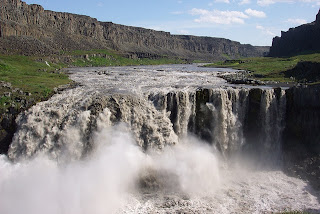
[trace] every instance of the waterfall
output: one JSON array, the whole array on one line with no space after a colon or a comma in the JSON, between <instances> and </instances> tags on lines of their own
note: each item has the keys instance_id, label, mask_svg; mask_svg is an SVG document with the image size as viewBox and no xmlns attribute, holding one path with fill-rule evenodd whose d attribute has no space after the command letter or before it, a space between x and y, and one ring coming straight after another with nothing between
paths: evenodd
<instances>
[{"instance_id":1,"label":"waterfall","mask_svg":"<svg viewBox=\"0 0 320 214\"><path fill-rule=\"evenodd\" d=\"M121 122L126 124L128 129L133 135L138 145L146 149L150 148L161 149L166 145L178 143L178 137L174 132L170 120L164 113L157 110L148 100L143 97L136 97L125 95L104 95L97 93L93 93L86 97L79 94L78 89L74 89L67 92L63 96L57 95L53 97L48 101L40 103L26 112L20 115L17 119L19 126L9 150L8 156L12 159L26 158L42 152L50 154L54 159L62 158L80 159L94 147L93 136L95 132L105 126L111 126Z\"/></svg>"},{"instance_id":2,"label":"waterfall","mask_svg":"<svg viewBox=\"0 0 320 214\"><path fill-rule=\"evenodd\" d=\"M212 125L213 129L212 132L213 136L212 139L213 139L212 143L220 148L221 152L226 153L231 153L240 149L244 141L243 134L243 126L246 110L247 104L248 90L244 89L231 89L225 90L221 89L213 90L208 103L206 104L211 111L209 117L209 119L212 114Z\"/></svg>"},{"instance_id":3,"label":"waterfall","mask_svg":"<svg viewBox=\"0 0 320 214\"><path fill-rule=\"evenodd\" d=\"M270 150L275 154L272 156L276 157L280 154L282 133L284 128L285 113L286 107L286 99L284 90L271 89L263 91L261 99L261 120L263 133L261 139L263 147L264 147L266 151Z\"/></svg>"},{"instance_id":4,"label":"waterfall","mask_svg":"<svg viewBox=\"0 0 320 214\"><path fill-rule=\"evenodd\" d=\"M225 155L234 153L241 150L243 145L252 143L255 148L268 154L280 152L282 132L284 128L284 122L286 101L285 90L279 89L259 89L259 96L256 98L260 106L255 114L249 111L250 89L242 88L230 88L200 89L193 91L182 91L170 92L166 94L162 93L152 93L147 96L154 104L158 110L164 112L169 117L176 134L181 137L186 135L186 133L192 133L211 144L215 146ZM250 117L255 117L255 126L260 128L250 140L255 142L247 142L245 135L247 134L245 128Z\"/></svg>"},{"instance_id":5,"label":"waterfall","mask_svg":"<svg viewBox=\"0 0 320 214\"><path fill-rule=\"evenodd\" d=\"M195 91L174 91L166 94L162 92L158 93L151 92L148 96L148 99L153 103L157 110L162 112L167 115L171 122L174 130L177 135L181 137L185 137L188 132L188 126L190 117L194 116L195 108Z\"/></svg>"},{"instance_id":6,"label":"waterfall","mask_svg":"<svg viewBox=\"0 0 320 214\"><path fill-rule=\"evenodd\" d=\"M18 129L15 134L7 156L0 156L0 198L4 206L0 206L0 213L89 213L181 213L185 212L216 213L254 213L283 212L289 209L319 211L318 193L311 192L307 183L297 178L289 177L272 164L281 160L283 133L293 133L295 127L288 129L288 114L293 115L287 108L299 109L303 107L290 105L295 97L290 91L279 88L259 87L240 87L226 84L211 71L201 70L189 71L192 65L162 67L120 68L86 68L85 72L77 69L71 71L71 78L81 83L79 87L65 90L21 113L16 120ZM307 98L318 102L317 96L311 96ZM267 164L271 163L272 170L268 170ZM297 121L301 120L305 117L301 114ZM311 127L319 127L316 121ZM247 160L254 165L253 171Z\"/></svg>"},{"instance_id":7,"label":"waterfall","mask_svg":"<svg viewBox=\"0 0 320 214\"><path fill-rule=\"evenodd\" d=\"M78 89L73 89L62 94L56 95L48 101L40 103L18 117L17 121L19 129L15 135L9 151L9 158L16 159L23 157L31 157L37 153L43 152L48 153L54 158L58 159L62 157L70 159L79 159L88 153L94 146L93 136L96 131L106 126L112 126L118 123L125 123L128 129L133 135L138 145L144 149L162 149L167 145L177 144L180 140L190 134L197 136L215 147L225 156L231 155L242 150L248 144L261 152L272 153L278 153L281 146L281 134L284 126L283 122L285 110L285 90L260 89L260 109L255 120L260 128L253 138L246 139L246 126L250 117L254 116L249 110L250 88L225 88L186 90L177 90L166 93L162 91L149 92L140 96L125 94L117 94L105 95L95 91L85 95Z\"/></svg>"},{"instance_id":8,"label":"waterfall","mask_svg":"<svg viewBox=\"0 0 320 214\"><path fill-rule=\"evenodd\" d=\"M18 130L9 149L8 156L13 160L30 157L40 153L48 153L55 159L72 159L76 160L85 157L94 147L94 133L106 125L113 126L119 123L124 123L135 139L136 143L146 151L150 149L162 150L166 145L174 145L189 135L193 135L214 146L226 158L236 153L244 151L252 151L258 155L263 153L270 154L278 154L281 148L281 143L286 106L286 99L285 90L281 89L261 88L246 88L225 86L221 87L221 80L207 70L192 72L188 70L184 72L146 70L142 72L129 66L129 70L97 71L84 73L75 70L71 77L75 80L81 82L82 86L77 88L68 90L55 95L49 100L38 104L17 117ZM163 83L162 87L158 83Z\"/></svg>"}]
</instances>

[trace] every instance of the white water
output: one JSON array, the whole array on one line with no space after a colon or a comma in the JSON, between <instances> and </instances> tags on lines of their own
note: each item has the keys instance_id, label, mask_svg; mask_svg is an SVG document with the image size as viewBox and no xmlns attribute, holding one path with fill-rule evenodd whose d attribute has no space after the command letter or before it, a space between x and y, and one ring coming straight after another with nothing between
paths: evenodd
<instances>
[{"instance_id":1,"label":"white water","mask_svg":"<svg viewBox=\"0 0 320 214\"><path fill-rule=\"evenodd\" d=\"M243 136L243 126L248 106L248 88L230 88L210 70L196 71L194 66L182 66L154 66L123 68L105 68L91 69L93 73L75 69L71 78L81 83L81 87L61 92L45 102L40 103L18 118L19 129L9 151L9 157L15 164L2 155L0 159L0 213L72 213L194 213L253 213L274 212L290 210L305 210L320 212L319 193L314 191L303 181L286 175L277 169L257 168L254 163L248 164L240 158L236 164L228 164L225 159L227 155L237 154L246 142ZM261 99L261 124L264 128L261 141L256 143L258 147L265 148L266 153L280 150L276 146L281 134L285 92L281 92L281 99L277 100L272 89L266 89ZM196 119L200 120L197 115L196 91L199 86L209 88L209 101L199 107L210 123L197 132L210 134L210 145L192 136L190 132L197 135Z\"/></svg>"}]
</instances>

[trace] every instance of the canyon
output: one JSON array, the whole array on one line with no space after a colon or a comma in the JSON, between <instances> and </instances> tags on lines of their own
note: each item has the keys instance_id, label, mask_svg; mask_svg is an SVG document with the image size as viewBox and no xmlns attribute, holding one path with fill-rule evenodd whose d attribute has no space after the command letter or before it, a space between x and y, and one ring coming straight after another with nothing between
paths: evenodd
<instances>
[{"instance_id":1,"label":"canyon","mask_svg":"<svg viewBox=\"0 0 320 214\"><path fill-rule=\"evenodd\" d=\"M93 213L97 214L108 213L254 213L300 211L314 213L320 213L320 188L319 183L320 141L320 87L316 85L289 87L234 85L226 82L221 75L239 72L232 69L199 67L195 64L176 65L70 68L64 69L75 85L56 90L54 95L45 101L39 102L11 118L12 125L5 144L1 144L0 167L0 213ZM186 59L216 60L263 55L268 51L268 47L256 47L220 38L175 35L165 32L104 22L86 16L44 10L40 5L29 5L19 0L0 0L0 52L4 54L20 54L34 56L58 55L63 51L102 49L115 50L130 58L155 58L165 56ZM282 44L282 39L275 38L269 54L274 55L286 54L277 50L277 44ZM314 66L300 62L299 67ZM309 25L318 26L319 13L316 22Z\"/></svg>"},{"instance_id":2,"label":"canyon","mask_svg":"<svg viewBox=\"0 0 320 214\"><path fill-rule=\"evenodd\" d=\"M70 79L81 84L76 88L60 91L48 100L37 104L17 117L17 128L6 156L0 156L0 186L4 193L0 198L5 204L0 210L6 213L15 213L23 209L25 213L55 213L62 210L71 213L85 213L90 210L96 213L112 212L116 213L185 212L218 213L230 213L230 209L238 213L265 212L281 212L287 210L297 210L318 213L320 208L317 169L306 181L286 175L286 168L296 161L319 153L319 145L315 139L319 139L319 88L283 88L240 86L230 85L216 75L237 71L230 69L202 68L190 65L177 65L85 68L69 68ZM31 205L42 194L39 206ZM15 187L21 185L29 188L20 188L14 192ZM20 197L24 199L16 201Z\"/></svg>"},{"instance_id":3,"label":"canyon","mask_svg":"<svg viewBox=\"0 0 320 214\"><path fill-rule=\"evenodd\" d=\"M176 57L187 59L218 60L229 58L257 56L262 56L268 52L269 47L257 47L221 38L190 36L192 35L173 35L167 32L115 24L111 22L101 22L94 18L86 16L45 10L41 5L29 5L22 1L18 0L1 0L0 23L0 53L15 53L27 55L44 55L57 54L62 50L79 50L102 49L110 49L119 51L130 57L147 57L150 55Z\"/></svg>"}]
</instances>

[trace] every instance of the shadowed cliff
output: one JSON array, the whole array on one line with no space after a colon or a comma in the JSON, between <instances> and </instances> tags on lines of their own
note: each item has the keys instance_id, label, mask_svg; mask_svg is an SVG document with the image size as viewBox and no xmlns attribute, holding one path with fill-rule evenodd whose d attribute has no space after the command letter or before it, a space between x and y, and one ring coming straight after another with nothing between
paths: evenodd
<instances>
[{"instance_id":1,"label":"shadowed cliff","mask_svg":"<svg viewBox=\"0 0 320 214\"><path fill-rule=\"evenodd\" d=\"M116 24L109 22L100 22L93 18L86 16L67 13L56 12L45 10L39 5L29 5L19 0L0 0L1 9L0 14L0 52L5 53L15 53L29 55L44 55L56 53L62 50L114 49L123 52L128 53L130 57L136 57L152 55L159 55L176 56L189 59L223 59L226 55L230 58L261 56L268 51L268 47L255 47L251 45L244 45L237 42L221 38L203 37L179 35L173 35L167 32L153 30Z\"/></svg>"},{"instance_id":2,"label":"shadowed cliff","mask_svg":"<svg viewBox=\"0 0 320 214\"><path fill-rule=\"evenodd\" d=\"M291 28L286 32L281 31L281 37L275 37L273 40L272 46L270 50L269 56L276 57L291 56L299 54L307 53L320 52L320 9L314 22L302 25L295 28Z\"/></svg>"}]
</instances>

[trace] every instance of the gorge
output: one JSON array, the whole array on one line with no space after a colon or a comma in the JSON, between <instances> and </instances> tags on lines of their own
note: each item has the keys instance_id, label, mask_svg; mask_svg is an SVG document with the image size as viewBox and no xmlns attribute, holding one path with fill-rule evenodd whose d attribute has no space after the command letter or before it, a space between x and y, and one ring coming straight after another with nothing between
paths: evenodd
<instances>
[{"instance_id":1,"label":"gorge","mask_svg":"<svg viewBox=\"0 0 320 214\"><path fill-rule=\"evenodd\" d=\"M106 51L114 51L128 58L158 58L163 56L188 60L222 60L265 55L269 48L247 45L221 38L175 35L165 32L98 21L88 16L44 10L41 5L29 5L19 0L0 0L0 54L11 56L16 54L37 57L35 61L47 67L36 70L38 74L67 74L72 81L71 87L63 86L55 89L55 94L45 99L25 101L26 110L19 113L11 106L1 115L0 146L0 213L11 214L22 213L31 214L144 213L274 213L298 212L320 213L320 144L320 87L316 84L303 84L289 88L272 85L233 85L219 77L240 71L226 68L199 67L195 64L113 67L71 67L60 70L47 70L51 65L44 57L57 56L74 51L104 50L100 58L115 59ZM300 51L300 43L295 44L295 32L307 33L319 28L319 13L315 22L287 32L280 38L275 38L269 56L287 56L286 47L293 54ZM309 79L317 78L318 64L311 62L301 62L284 74L289 77L296 73L298 78L305 79L305 70ZM5 74L16 71L9 66L1 58L0 65ZM9 83L1 81L1 89L18 90ZM79 56L90 62L90 55ZM39 77L31 74L28 78ZM311 43L302 43L309 47Z\"/></svg>"},{"instance_id":2,"label":"gorge","mask_svg":"<svg viewBox=\"0 0 320 214\"><path fill-rule=\"evenodd\" d=\"M15 53L27 55L43 55L58 54L62 50L76 50L109 49L116 50L122 52L131 57L145 57L149 55L177 57L188 59L217 60L226 58L226 54L229 58L257 56L261 56L268 51L269 47L259 47L241 44L237 42L222 38L202 37L183 35L172 35L167 32L115 24L111 22L101 22L93 18L86 16L74 14L57 12L44 10L43 6L37 5L29 5L20 0L0 0L0 53Z\"/></svg>"},{"instance_id":3,"label":"gorge","mask_svg":"<svg viewBox=\"0 0 320 214\"><path fill-rule=\"evenodd\" d=\"M90 211L96 213L112 212L116 213L185 212L216 213L244 212L280 212L291 210L302 210L315 213L319 212L319 191L310 183L288 176L281 171L283 163L294 157L299 156L303 149L305 154L318 151L319 147L317 143L319 122L319 94L317 88L298 88L287 89L267 87L237 86L228 84L222 79L217 77L218 73L237 72L229 69L201 68L194 65L155 66L91 68L74 68L68 69L71 79L80 83L79 87L59 92L47 101L39 103L17 117L18 127L6 157L1 155L0 168L2 172L0 178L1 199L6 205L0 207L0 211L6 213L15 213L22 210L26 213L65 213L86 213ZM34 200L40 200L42 205L34 206ZM25 187L16 189L20 185Z\"/></svg>"}]
</instances>

